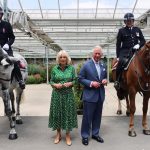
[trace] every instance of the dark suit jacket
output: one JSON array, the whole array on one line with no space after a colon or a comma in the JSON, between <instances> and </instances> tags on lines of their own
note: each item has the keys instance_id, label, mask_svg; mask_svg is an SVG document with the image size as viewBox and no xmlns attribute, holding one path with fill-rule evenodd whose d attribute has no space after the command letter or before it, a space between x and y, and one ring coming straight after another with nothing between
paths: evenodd
<instances>
[{"instance_id":1,"label":"dark suit jacket","mask_svg":"<svg viewBox=\"0 0 150 150\"><path fill-rule=\"evenodd\" d=\"M94 63L92 59L90 60L88 60L83 66L80 71L78 78L80 83L84 85L84 88L82 98L83 101L92 102L97 102L99 100L104 101L105 97L105 90L103 85L99 86L101 87L96 89L97 88L90 87L90 85L92 81L96 81L101 82L102 80L107 78L107 73L105 65L103 63L99 63L101 72L100 79L99 79L97 71Z\"/></svg>"}]
</instances>

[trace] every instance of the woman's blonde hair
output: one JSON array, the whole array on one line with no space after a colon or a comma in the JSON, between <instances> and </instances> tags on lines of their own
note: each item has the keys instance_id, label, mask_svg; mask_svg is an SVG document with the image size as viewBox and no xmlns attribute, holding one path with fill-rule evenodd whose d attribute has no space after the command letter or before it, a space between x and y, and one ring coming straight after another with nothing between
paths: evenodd
<instances>
[{"instance_id":1,"label":"woman's blonde hair","mask_svg":"<svg viewBox=\"0 0 150 150\"><path fill-rule=\"evenodd\" d=\"M67 60L67 65L70 64L71 64L71 59L69 55L65 50L60 50L62 51L59 51L56 57L56 63L59 64L60 57L63 55L66 56Z\"/></svg>"}]
</instances>

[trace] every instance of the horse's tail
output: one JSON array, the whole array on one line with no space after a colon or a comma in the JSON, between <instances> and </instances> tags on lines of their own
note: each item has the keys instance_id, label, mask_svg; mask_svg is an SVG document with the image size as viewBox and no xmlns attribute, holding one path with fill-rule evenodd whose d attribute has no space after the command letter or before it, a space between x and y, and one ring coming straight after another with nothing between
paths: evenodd
<instances>
[{"instance_id":1,"label":"horse's tail","mask_svg":"<svg viewBox=\"0 0 150 150\"><path fill-rule=\"evenodd\" d=\"M20 104L24 102L25 98L25 96L24 89L21 96Z\"/></svg>"}]
</instances>

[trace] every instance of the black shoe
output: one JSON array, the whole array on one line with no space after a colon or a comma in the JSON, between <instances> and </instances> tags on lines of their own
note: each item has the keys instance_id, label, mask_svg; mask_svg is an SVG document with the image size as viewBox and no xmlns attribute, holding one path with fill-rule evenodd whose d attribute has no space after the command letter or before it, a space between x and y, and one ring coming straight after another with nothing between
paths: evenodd
<instances>
[{"instance_id":1,"label":"black shoe","mask_svg":"<svg viewBox=\"0 0 150 150\"><path fill-rule=\"evenodd\" d=\"M89 141L88 143L88 138L82 138L82 144L84 145L88 145Z\"/></svg>"},{"instance_id":2,"label":"black shoe","mask_svg":"<svg viewBox=\"0 0 150 150\"><path fill-rule=\"evenodd\" d=\"M25 89L25 84L23 80L20 80L19 83L19 85L21 89Z\"/></svg>"},{"instance_id":3,"label":"black shoe","mask_svg":"<svg viewBox=\"0 0 150 150\"><path fill-rule=\"evenodd\" d=\"M116 90L119 90L120 88L120 83L117 81L115 81L114 86Z\"/></svg>"},{"instance_id":4,"label":"black shoe","mask_svg":"<svg viewBox=\"0 0 150 150\"><path fill-rule=\"evenodd\" d=\"M92 139L96 140L97 142L104 143L104 140L99 136L92 136Z\"/></svg>"}]
</instances>

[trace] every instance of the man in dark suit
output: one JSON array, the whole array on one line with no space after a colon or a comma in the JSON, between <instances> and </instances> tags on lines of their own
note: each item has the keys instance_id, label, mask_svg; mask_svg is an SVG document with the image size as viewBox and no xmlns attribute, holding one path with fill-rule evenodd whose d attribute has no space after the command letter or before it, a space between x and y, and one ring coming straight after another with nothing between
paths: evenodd
<instances>
[{"instance_id":1,"label":"man in dark suit","mask_svg":"<svg viewBox=\"0 0 150 150\"><path fill-rule=\"evenodd\" d=\"M134 15L131 13L126 13L124 16L124 22L126 26L121 28L118 33L117 37L116 48L116 52L118 63L116 70L116 80L114 86L117 89L115 90L119 90L120 88L120 84L122 73L126 64L129 58L130 59L133 55L133 53L145 44L145 40L141 30L140 29L140 28L134 26Z\"/></svg>"},{"instance_id":2,"label":"man in dark suit","mask_svg":"<svg viewBox=\"0 0 150 150\"><path fill-rule=\"evenodd\" d=\"M90 135L90 129L92 129L92 138L97 141L101 143L105 142L104 141L99 135L99 133L101 121L102 112L103 104L105 97L105 92L104 85L108 84L107 83L107 74L105 65L100 61L100 60L102 56L102 49L100 46L96 46L93 50L93 55L92 59L88 60L83 66L80 71L78 78L79 78L79 82L84 85L84 88L82 98L84 107L83 110L83 116L81 130L82 142L84 145L88 145L88 139Z\"/></svg>"}]
</instances>

